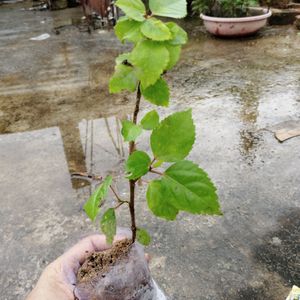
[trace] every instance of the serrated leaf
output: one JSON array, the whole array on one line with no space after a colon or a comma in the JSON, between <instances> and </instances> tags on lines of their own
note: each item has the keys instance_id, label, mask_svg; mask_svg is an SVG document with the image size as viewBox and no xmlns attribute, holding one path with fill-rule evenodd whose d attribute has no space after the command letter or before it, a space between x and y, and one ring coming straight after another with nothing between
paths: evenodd
<instances>
[{"instance_id":1,"label":"serrated leaf","mask_svg":"<svg viewBox=\"0 0 300 300\"><path fill-rule=\"evenodd\" d=\"M94 221L97 216L99 212L99 207L101 203L107 194L109 186L110 186L112 182L112 177L108 175L105 179L94 192L90 197L88 201L85 204L83 208L86 213L91 220Z\"/></svg>"},{"instance_id":2,"label":"serrated leaf","mask_svg":"<svg viewBox=\"0 0 300 300\"><path fill-rule=\"evenodd\" d=\"M186 0L149 0L149 4L151 12L155 15L160 16L162 16L174 18L184 18L187 14L187 4Z\"/></svg>"},{"instance_id":3,"label":"serrated leaf","mask_svg":"<svg viewBox=\"0 0 300 300\"><path fill-rule=\"evenodd\" d=\"M151 162L151 160L148 154L142 151L134 151L129 157L127 161L126 162L125 169L127 174L126 177L131 180L134 180L139 178L148 173Z\"/></svg>"},{"instance_id":4,"label":"serrated leaf","mask_svg":"<svg viewBox=\"0 0 300 300\"><path fill-rule=\"evenodd\" d=\"M129 62L131 53L129 52L125 53L123 53L119 55L116 59L116 61L115 59L117 65L122 64L124 64L124 62Z\"/></svg>"},{"instance_id":5,"label":"serrated leaf","mask_svg":"<svg viewBox=\"0 0 300 300\"><path fill-rule=\"evenodd\" d=\"M178 61L180 57L181 50L181 46L166 45L166 47L169 52L169 62L166 68L166 70L170 70L171 69L175 66Z\"/></svg>"},{"instance_id":6,"label":"serrated leaf","mask_svg":"<svg viewBox=\"0 0 300 300\"><path fill-rule=\"evenodd\" d=\"M122 128L121 133L124 138L125 141L134 141L142 132L142 128L139 126L128 120L123 120L122 123Z\"/></svg>"},{"instance_id":7,"label":"serrated leaf","mask_svg":"<svg viewBox=\"0 0 300 300\"><path fill-rule=\"evenodd\" d=\"M184 159L188 155L192 148L195 140L195 127L193 122L191 108L190 110L175 113L169 116L162 121L153 131L150 139L151 143L151 147L155 158L167 162L173 162L178 161Z\"/></svg>"},{"instance_id":8,"label":"serrated leaf","mask_svg":"<svg viewBox=\"0 0 300 300\"><path fill-rule=\"evenodd\" d=\"M146 14L146 10L144 5L142 1L140 0L119 0L116 2L116 6L117 6L124 11L127 16L132 19L137 21L142 22L145 20L144 15Z\"/></svg>"},{"instance_id":9,"label":"serrated leaf","mask_svg":"<svg viewBox=\"0 0 300 300\"><path fill-rule=\"evenodd\" d=\"M141 121L141 126L142 124L143 129L148 130L153 130L159 123L159 116L156 110L152 110L145 115Z\"/></svg>"},{"instance_id":10,"label":"serrated leaf","mask_svg":"<svg viewBox=\"0 0 300 300\"><path fill-rule=\"evenodd\" d=\"M109 208L104 214L100 222L100 226L102 231L105 235L107 244L112 244L114 237L116 233L116 218L115 211L113 208Z\"/></svg>"},{"instance_id":11,"label":"serrated leaf","mask_svg":"<svg viewBox=\"0 0 300 300\"><path fill-rule=\"evenodd\" d=\"M148 232L144 229L138 228L136 233L137 241L141 244L145 246L148 246L150 244L151 240L151 238Z\"/></svg>"},{"instance_id":12,"label":"serrated leaf","mask_svg":"<svg viewBox=\"0 0 300 300\"><path fill-rule=\"evenodd\" d=\"M141 27L142 23L131 19L126 18L128 17L122 17L124 18L120 18L115 27L114 26L116 36L118 37L121 42L127 41L136 43L137 42L143 37L141 31Z\"/></svg>"},{"instance_id":13,"label":"serrated leaf","mask_svg":"<svg viewBox=\"0 0 300 300\"><path fill-rule=\"evenodd\" d=\"M178 213L178 209L174 207L170 202L169 204L169 200L172 195L168 189L167 185L163 185L161 180L154 180L153 182L152 180L148 186L147 192L147 196L146 194L148 206L153 213L155 215L159 217L163 218L167 220L174 220L176 217Z\"/></svg>"},{"instance_id":14,"label":"serrated leaf","mask_svg":"<svg viewBox=\"0 0 300 300\"><path fill-rule=\"evenodd\" d=\"M219 205L215 187L209 178L206 172L190 161L179 161L168 168L164 173L162 180L162 186L171 192L172 196L168 197L168 202L177 209L197 214L207 214L211 215L214 214L218 215L222 214Z\"/></svg>"},{"instance_id":15,"label":"serrated leaf","mask_svg":"<svg viewBox=\"0 0 300 300\"><path fill-rule=\"evenodd\" d=\"M186 32L180 26L173 22L170 22L166 23L166 25L169 29L172 35L172 39L168 41L169 44L174 45L182 45L186 44L188 40L188 36Z\"/></svg>"},{"instance_id":16,"label":"serrated leaf","mask_svg":"<svg viewBox=\"0 0 300 300\"><path fill-rule=\"evenodd\" d=\"M121 64L120 64L116 66L114 74L110 80L109 85L109 89L110 93L118 93L122 91L123 90L127 90L131 92L135 92L137 85L137 80L133 67L128 66Z\"/></svg>"},{"instance_id":17,"label":"serrated leaf","mask_svg":"<svg viewBox=\"0 0 300 300\"><path fill-rule=\"evenodd\" d=\"M135 67L137 77L141 82L143 88L145 89L156 82L167 66L169 62L169 52L163 44L159 42L155 42L150 40L144 40L135 47L132 52L131 57L131 62Z\"/></svg>"},{"instance_id":18,"label":"serrated leaf","mask_svg":"<svg viewBox=\"0 0 300 300\"><path fill-rule=\"evenodd\" d=\"M160 78L156 81L156 83L144 89L142 85L141 88L141 92L145 99L154 104L159 106L163 106L167 107L169 104L169 98L170 96L169 89L168 85L164 79Z\"/></svg>"},{"instance_id":19,"label":"serrated leaf","mask_svg":"<svg viewBox=\"0 0 300 300\"><path fill-rule=\"evenodd\" d=\"M146 37L156 41L163 41L171 39L172 36L170 31L168 27L161 21L153 17L151 17L146 20L141 27L141 31Z\"/></svg>"}]
</instances>

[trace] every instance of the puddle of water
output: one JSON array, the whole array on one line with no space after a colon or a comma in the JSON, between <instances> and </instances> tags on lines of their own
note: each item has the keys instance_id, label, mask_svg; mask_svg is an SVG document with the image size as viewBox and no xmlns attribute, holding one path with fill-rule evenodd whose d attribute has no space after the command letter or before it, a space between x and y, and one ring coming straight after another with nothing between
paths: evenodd
<instances>
[{"instance_id":1,"label":"puddle of water","mask_svg":"<svg viewBox=\"0 0 300 300\"><path fill-rule=\"evenodd\" d=\"M25 49L20 56L22 60L34 62L29 68L18 63L19 57L13 61L5 60L4 68L5 75L1 77L0 90L2 116L0 122L0 133L10 133L59 126L62 134L70 172L86 172L85 155L80 144L78 125L82 119L93 120L101 116L118 115L130 112L132 105L127 95L113 96L108 94L107 87L109 78L113 71L114 59L122 49L113 36L112 32L108 32L103 35L81 33L75 28L69 32L56 36L54 41L46 41L42 47ZM296 106L294 97L299 91L298 70L292 67L300 61L296 53L299 49L299 45L294 43L295 33L290 30L283 30L284 36L273 36L272 29L267 29L264 37L241 40L219 40L205 35L199 21L195 19L183 23L190 33L191 40L183 53L183 59L175 71L168 76L173 83L173 95L178 99L184 98L199 99L199 103L221 96L226 101L233 101L241 107L236 109L238 115L233 117L238 121L237 126L240 138L240 151L246 160L253 161L255 149L259 144L260 137L256 132L266 115L272 122L276 117L260 112L265 110L266 102L269 112L279 106L280 97L276 96L288 86L291 94L285 102L283 114L292 110ZM37 18L45 17L45 28L51 29L61 22L77 23L82 13L79 8L58 12L38 12ZM16 52L26 41L19 42L16 35ZM279 70L281 69L290 73L289 79ZM284 63L277 58L283 54L285 58ZM28 30L34 25L32 21L27 26ZM5 72L13 67L14 72ZM24 17L29 20L27 12ZM292 66L289 61L294 61Z\"/></svg>"},{"instance_id":2,"label":"puddle of water","mask_svg":"<svg viewBox=\"0 0 300 300\"><path fill-rule=\"evenodd\" d=\"M205 292L212 297L219 293L223 295L228 286L236 291L250 278L260 274L247 255L248 245L254 242L265 226L271 226L280 205L290 205L297 197L298 170L287 166L289 161L297 161L297 138L274 150L278 143L268 135L258 134L258 130L291 118L296 119L300 117L299 81L300 77L300 38L293 29L286 27L265 29L258 37L242 40L219 40L207 35L196 18L184 25L188 27L191 39L182 54L182 59L174 71L167 74L172 93L172 103L169 109L160 110L164 115L180 109L193 108L193 115L197 128L197 141L190 157L206 169L218 186L225 216L222 220L210 218L181 215L177 223L167 224L153 219L147 213L142 186L138 195L141 210L140 223L145 223L155 234L156 243L167 253L177 258L175 262L156 272L170 294L179 299L185 297L192 299ZM12 9L9 14L0 9L0 134L6 135L18 132L22 135L34 130L57 126L60 131L69 172L84 172L105 175L112 172L117 181L122 178L122 167L127 148L121 140L119 118L123 118L132 111L133 98L127 94L109 95L107 86L109 78L113 71L115 57L127 48L118 42L111 31L94 32L90 35L73 26L65 27L58 36L52 32L53 28L63 21L65 16L69 20L81 13L78 9L53 12L22 12ZM78 207L87 199L95 184L77 179L72 182L77 194L78 219L85 220ZM44 32L52 33L50 38L37 44L28 39ZM245 297L252 294L263 295L263 291L246 290L239 293ZM150 150L147 141L145 136L139 140L139 148ZM144 102L141 109L141 115L154 107ZM280 197L282 191L294 191L283 201ZM118 187L121 193L126 193L125 184L121 183ZM281 181L278 177L278 164L284 175ZM174 291L175 286L183 286L182 290ZM220 285L214 285L222 279L226 280ZM260 163L262 159L267 160L267 164ZM182 268L182 262L186 262L186 268ZM161 251L152 247L153 252ZM30 152L31 156L40 154ZM279 289L284 290L280 282ZM235 242L237 247L230 247ZM178 245L174 247L174 239ZM189 263L192 256L193 264Z\"/></svg>"}]
</instances>

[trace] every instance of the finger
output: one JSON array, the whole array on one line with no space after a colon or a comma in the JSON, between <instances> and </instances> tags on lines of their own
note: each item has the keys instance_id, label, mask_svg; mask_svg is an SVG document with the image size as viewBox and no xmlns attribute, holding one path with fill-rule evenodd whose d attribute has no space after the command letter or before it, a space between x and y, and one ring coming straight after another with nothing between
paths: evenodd
<instances>
[{"instance_id":1,"label":"finger","mask_svg":"<svg viewBox=\"0 0 300 300\"><path fill-rule=\"evenodd\" d=\"M70 262L77 262L81 264L83 263L85 259L91 252L96 251L100 251L108 249L109 247L106 243L106 241L105 236L101 235L93 235L85 238L80 241L66 252L62 255L62 259L67 263Z\"/></svg>"},{"instance_id":2,"label":"finger","mask_svg":"<svg viewBox=\"0 0 300 300\"><path fill-rule=\"evenodd\" d=\"M74 246L68 250L64 255L63 253L62 259L67 263L73 263L75 262L81 264L83 263L89 254L95 251L101 251L109 249L111 246L106 243L106 239L104 235L92 235L85 238L79 242ZM114 242L121 240L125 238L125 236L121 235L119 235L115 237Z\"/></svg>"}]
</instances>

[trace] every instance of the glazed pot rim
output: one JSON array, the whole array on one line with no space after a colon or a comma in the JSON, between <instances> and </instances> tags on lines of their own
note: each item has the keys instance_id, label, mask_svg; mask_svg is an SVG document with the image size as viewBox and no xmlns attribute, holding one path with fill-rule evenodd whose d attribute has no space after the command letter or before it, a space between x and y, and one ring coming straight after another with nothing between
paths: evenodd
<instances>
[{"instance_id":1,"label":"glazed pot rim","mask_svg":"<svg viewBox=\"0 0 300 300\"><path fill-rule=\"evenodd\" d=\"M209 21L223 23L231 23L248 22L252 22L266 19L272 15L272 11L271 10L263 9L263 14L261 15L252 16L248 17L231 17L227 18L223 17L216 17L208 16L204 14L200 14L201 19L202 19L205 21Z\"/></svg>"}]
</instances>

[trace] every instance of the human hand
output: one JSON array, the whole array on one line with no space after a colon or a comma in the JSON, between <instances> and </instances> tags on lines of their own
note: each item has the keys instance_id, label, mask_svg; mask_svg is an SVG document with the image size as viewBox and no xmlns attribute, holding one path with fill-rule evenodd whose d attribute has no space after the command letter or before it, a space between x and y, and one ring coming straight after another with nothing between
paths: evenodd
<instances>
[{"instance_id":1,"label":"human hand","mask_svg":"<svg viewBox=\"0 0 300 300\"><path fill-rule=\"evenodd\" d=\"M80 266L91 252L98 251L102 251L108 249L109 247L106 243L105 235L92 235L82 240L45 268L36 286L28 296L26 300L74 300L74 295L73 293L76 282L76 275ZM117 236L115 240L123 239L126 236Z\"/></svg>"}]
</instances>

